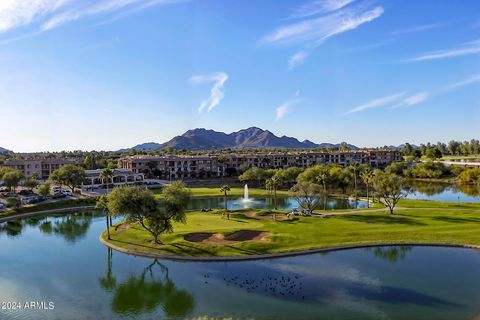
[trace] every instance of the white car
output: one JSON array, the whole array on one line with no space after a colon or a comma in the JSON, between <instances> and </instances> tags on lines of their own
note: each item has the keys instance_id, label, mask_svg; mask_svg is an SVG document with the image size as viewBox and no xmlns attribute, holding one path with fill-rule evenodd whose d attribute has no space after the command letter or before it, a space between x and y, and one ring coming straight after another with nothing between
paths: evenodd
<instances>
[{"instance_id":1,"label":"white car","mask_svg":"<svg viewBox=\"0 0 480 320\"><path fill-rule=\"evenodd\" d=\"M73 195L73 193L69 191L65 190L60 190L60 193L64 194L66 196L72 197Z\"/></svg>"}]
</instances>

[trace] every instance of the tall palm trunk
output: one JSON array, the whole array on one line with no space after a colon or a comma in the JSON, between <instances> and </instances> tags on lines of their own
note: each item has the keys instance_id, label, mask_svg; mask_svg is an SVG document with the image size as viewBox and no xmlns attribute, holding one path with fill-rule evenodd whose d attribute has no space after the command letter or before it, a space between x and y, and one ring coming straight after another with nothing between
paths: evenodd
<instances>
[{"instance_id":1,"label":"tall palm trunk","mask_svg":"<svg viewBox=\"0 0 480 320\"><path fill-rule=\"evenodd\" d=\"M357 208L357 177L356 170L354 170L354 192L355 204L355 208Z\"/></svg>"},{"instance_id":2,"label":"tall palm trunk","mask_svg":"<svg viewBox=\"0 0 480 320\"><path fill-rule=\"evenodd\" d=\"M107 231L107 239L110 240L111 240L110 233L109 215L109 214L104 211L106 213L106 217Z\"/></svg>"},{"instance_id":3,"label":"tall palm trunk","mask_svg":"<svg viewBox=\"0 0 480 320\"><path fill-rule=\"evenodd\" d=\"M277 210L277 201L276 186L273 187L274 197L274 210L276 210ZM276 219L276 212L274 211L273 218L275 221Z\"/></svg>"},{"instance_id":4,"label":"tall palm trunk","mask_svg":"<svg viewBox=\"0 0 480 320\"><path fill-rule=\"evenodd\" d=\"M369 185L367 182L366 186L367 200L367 208L371 207L369 205Z\"/></svg>"},{"instance_id":5,"label":"tall palm trunk","mask_svg":"<svg viewBox=\"0 0 480 320\"><path fill-rule=\"evenodd\" d=\"M327 195L326 188L326 184L324 181L323 185L324 193L323 191L324 195L324 211L326 211L327 205Z\"/></svg>"},{"instance_id":6,"label":"tall palm trunk","mask_svg":"<svg viewBox=\"0 0 480 320\"><path fill-rule=\"evenodd\" d=\"M224 195L224 208L227 215L227 216L228 221L230 217L228 212L227 197L227 193L225 190Z\"/></svg>"}]
</instances>

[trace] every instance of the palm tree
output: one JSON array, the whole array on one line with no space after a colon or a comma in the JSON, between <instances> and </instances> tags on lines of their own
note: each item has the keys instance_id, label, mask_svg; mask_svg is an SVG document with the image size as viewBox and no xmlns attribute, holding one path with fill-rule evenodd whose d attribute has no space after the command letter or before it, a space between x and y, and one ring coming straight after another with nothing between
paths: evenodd
<instances>
[{"instance_id":1,"label":"palm tree","mask_svg":"<svg viewBox=\"0 0 480 320\"><path fill-rule=\"evenodd\" d=\"M106 185L107 187L107 195L109 192L109 183L111 180L114 174L113 170L109 168L106 168L102 170L100 174L100 178L102 179L102 183L104 183L104 181L107 181Z\"/></svg>"},{"instance_id":2,"label":"palm tree","mask_svg":"<svg viewBox=\"0 0 480 320\"><path fill-rule=\"evenodd\" d=\"M109 215L108 204L108 199L106 195L101 195L97 200L96 204L96 208L101 209L102 209L104 213L106 218L107 232L107 237L109 240L111 239L110 234L110 228L112 223L111 218L111 216L109 220L110 213Z\"/></svg>"},{"instance_id":3,"label":"palm tree","mask_svg":"<svg viewBox=\"0 0 480 320\"><path fill-rule=\"evenodd\" d=\"M281 179L279 176L275 175L274 176L268 179L267 178L266 184L267 188L273 190L274 202L274 210L276 210L277 210L277 189L278 187L281 183ZM273 214L273 219L276 220L276 212L274 211Z\"/></svg>"},{"instance_id":4,"label":"palm tree","mask_svg":"<svg viewBox=\"0 0 480 320\"><path fill-rule=\"evenodd\" d=\"M355 204L355 208L357 208L357 174L359 170L360 166L361 165L357 162L353 162L350 166L352 173L353 171L354 181L354 192Z\"/></svg>"},{"instance_id":5,"label":"palm tree","mask_svg":"<svg viewBox=\"0 0 480 320\"><path fill-rule=\"evenodd\" d=\"M327 168L324 168L321 173L316 177L317 183L321 184L323 186L324 204L324 211L326 211L327 197L327 190L326 186L329 179L329 173Z\"/></svg>"},{"instance_id":6,"label":"palm tree","mask_svg":"<svg viewBox=\"0 0 480 320\"><path fill-rule=\"evenodd\" d=\"M230 187L227 185L223 185L220 190L224 195L224 207L225 211L227 214L227 218L228 220L230 216L228 212L227 201L227 196L228 196L227 192L230 191ZM224 213L223 212L222 215L222 219L224 215Z\"/></svg>"},{"instance_id":7,"label":"palm tree","mask_svg":"<svg viewBox=\"0 0 480 320\"><path fill-rule=\"evenodd\" d=\"M100 174L100 178L102 179L102 184L105 180L107 181L106 185L107 189L107 195L109 192L109 179L111 182L111 178L112 180L114 174L113 170L109 168L106 168L102 170ZM110 223L110 227L112 224L112 218L109 214Z\"/></svg>"},{"instance_id":8,"label":"palm tree","mask_svg":"<svg viewBox=\"0 0 480 320\"><path fill-rule=\"evenodd\" d=\"M374 177L374 173L373 172L370 168L366 168L362 173L361 176L366 186L367 200L367 208L369 208L369 188L372 183Z\"/></svg>"}]
</instances>

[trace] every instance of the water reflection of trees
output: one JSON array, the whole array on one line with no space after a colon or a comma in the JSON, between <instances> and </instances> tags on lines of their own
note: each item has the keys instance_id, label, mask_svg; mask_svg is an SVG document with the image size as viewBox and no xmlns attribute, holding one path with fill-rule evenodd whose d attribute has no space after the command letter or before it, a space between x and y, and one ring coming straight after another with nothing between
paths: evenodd
<instances>
[{"instance_id":1,"label":"water reflection of trees","mask_svg":"<svg viewBox=\"0 0 480 320\"><path fill-rule=\"evenodd\" d=\"M80 239L84 238L90 226L93 217L92 214L84 213L80 213L82 214L64 216L60 218L55 220L52 226L52 230L54 234L62 236L66 241L74 243Z\"/></svg>"},{"instance_id":2,"label":"water reflection of trees","mask_svg":"<svg viewBox=\"0 0 480 320\"><path fill-rule=\"evenodd\" d=\"M22 221L20 220L11 220L13 221L9 221L2 223L0 223L0 233L4 233L9 237L16 237L20 235L21 235L24 226Z\"/></svg>"},{"instance_id":3,"label":"water reflection of trees","mask_svg":"<svg viewBox=\"0 0 480 320\"><path fill-rule=\"evenodd\" d=\"M112 272L112 259L111 250L108 253L108 265L106 275L99 279L100 286L108 292L113 292L112 305L112 310L119 314L125 315L138 314L155 311L160 306L167 317L184 317L189 315L194 309L194 300L192 295L185 290L178 289L169 277L168 268L155 259L142 272L139 276L132 275L124 282L118 283Z\"/></svg>"},{"instance_id":4,"label":"water reflection of trees","mask_svg":"<svg viewBox=\"0 0 480 320\"><path fill-rule=\"evenodd\" d=\"M480 187L476 185L468 184L458 184L457 187L459 190L460 191L469 196L475 197L479 197L480 195Z\"/></svg>"},{"instance_id":5,"label":"water reflection of trees","mask_svg":"<svg viewBox=\"0 0 480 320\"><path fill-rule=\"evenodd\" d=\"M364 249L367 250L365 251L371 252L377 257L390 262L395 263L401 260L404 260L408 252L410 252L413 248L413 246L390 246L388 247L373 247Z\"/></svg>"},{"instance_id":6,"label":"water reflection of trees","mask_svg":"<svg viewBox=\"0 0 480 320\"><path fill-rule=\"evenodd\" d=\"M45 234L53 234L58 235L65 239L68 242L74 243L79 240L85 237L90 226L93 218L96 215L93 213L76 213L78 214L69 215L58 217L53 218L52 220L48 217L44 217L40 219L37 224L40 231Z\"/></svg>"},{"instance_id":7,"label":"water reflection of trees","mask_svg":"<svg viewBox=\"0 0 480 320\"><path fill-rule=\"evenodd\" d=\"M420 181L416 181L414 180L410 182L410 186L411 186L413 192L419 192L424 194L428 196L432 196L443 192L450 187L451 187L451 185L443 183L435 183Z\"/></svg>"},{"instance_id":8,"label":"water reflection of trees","mask_svg":"<svg viewBox=\"0 0 480 320\"><path fill-rule=\"evenodd\" d=\"M413 192L419 192L424 194L428 196L432 196L450 190L454 192L460 192L464 194L469 196L476 197L480 196L480 189L477 185L467 184L452 184L436 182L432 182L418 181L413 180L409 182Z\"/></svg>"}]
</instances>

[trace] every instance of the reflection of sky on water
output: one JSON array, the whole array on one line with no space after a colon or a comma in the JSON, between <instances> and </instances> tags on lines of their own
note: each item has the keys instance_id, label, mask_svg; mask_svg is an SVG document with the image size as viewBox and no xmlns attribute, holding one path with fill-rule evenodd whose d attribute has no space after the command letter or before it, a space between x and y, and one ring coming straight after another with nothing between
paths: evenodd
<instances>
[{"instance_id":1,"label":"reflection of sky on water","mask_svg":"<svg viewBox=\"0 0 480 320\"><path fill-rule=\"evenodd\" d=\"M447 184L423 182L415 182L412 186L412 192L406 197L409 199L440 201L451 202L472 202L476 203L480 202L480 192L476 186L470 185L455 186Z\"/></svg>"},{"instance_id":2,"label":"reflection of sky on water","mask_svg":"<svg viewBox=\"0 0 480 320\"><path fill-rule=\"evenodd\" d=\"M227 200L228 209L233 210L252 208L251 209L274 209L274 202L273 198L250 198L250 200L246 202L241 197L236 199L231 199ZM192 198L188 207L188 209L197 209L210 208L214 209L219 208L224 208L224 202L223 197L211 197L209 198ZM352 200L331 198L327 200L327 209L342 209L355 208L355 202ZM300 206L295 199L287 197L277 197L277 208L280 210L291 210ZM363 208L367 206L366 201L357 201L357 208ZM322 200L318 210L323 210L323 201Z\"/></svg>"},{"instance_id":3,"label":"reflection of sky on water","mask_svg":"<svg viewBox=\"0 0 480 320\"><path fill-rule=\"evenodd\" d=\"M38 223L22 223L22 233L12 237L0 232L0 297L21 300L55 301L55 317L62 319L74 315L78 318L134 319L170 318L174 319L193 318L204 316L261 319L309 319L321 317L328 319L393 319L406 318L439 319L466 319L479 312L480 290L480 279L477 275L480 268L480 254L473 249L388 247L350 250L275 259L235 262L183 262L160 260L152 266L152 259L131 256L115 252L109 253L98 241L98 236L105 226L104 216L79 216L75 223L60 217L51 217ZM27 319L52 318L49 311L2 314L1 319ZM44 221L50 221L52 226L63 222L71 228L59 228L64 234L46 233L40 230ZM84 221L89 221L88 227L84 229Z\"/></svg>"}]
</instances>

